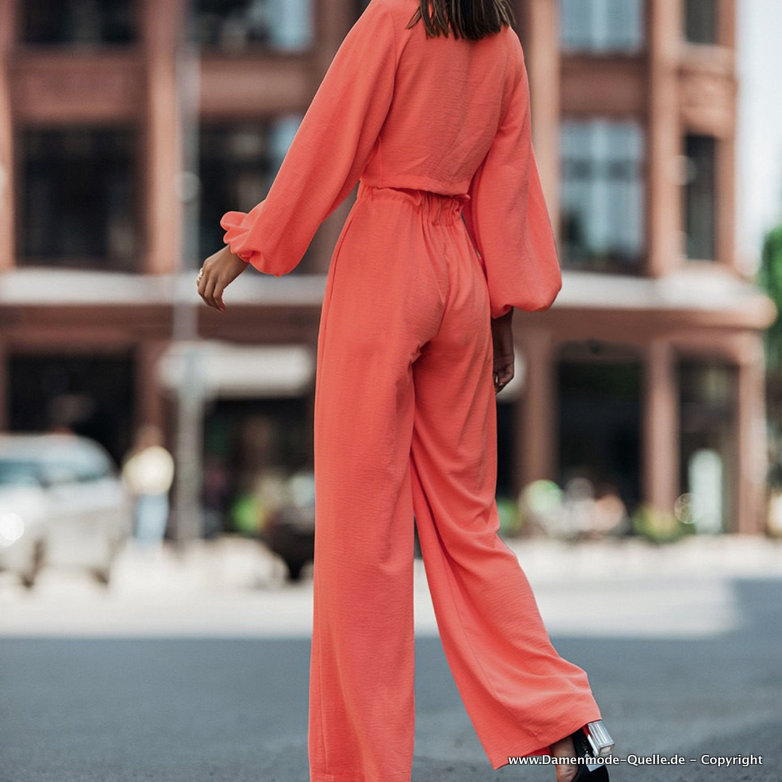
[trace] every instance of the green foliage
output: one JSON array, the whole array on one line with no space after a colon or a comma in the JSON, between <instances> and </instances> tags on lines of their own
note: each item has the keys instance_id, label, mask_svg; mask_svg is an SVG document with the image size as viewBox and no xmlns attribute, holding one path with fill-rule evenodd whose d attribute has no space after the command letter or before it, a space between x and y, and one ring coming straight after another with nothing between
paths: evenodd
<instances>
[{"instance_id":1,"label":"green foliage","mask_svg":"<svg viewBox=\"0 0 782 782\"><path fill-rule=\"evenodd\" d=\"M764 340L767 371L775 373L782 371L782 319L779 314L782 310L782 224L767 232L763 245L760 268L756 280L757 285L763 289L775 303L778 312L775 320L766 331Z\"/></svg>"},{"instance_id":2,"label":"green foliage","mask_svg":"<svg viewBox=\"0 0 782 782\"><path fill-rule=\"evenodd\" d=\"M631 518L632 525L635 532L652 542L659 543L672 542L678 540L684 536L695 532L694 525L681 520L672 511L664 511L642 502L633 512Z\"/></svg>"},{"instance_id":3,"label":"green foliage","mask_svg":"<svg viewBox=\"0 0 782 782\"><path fill-rule=\"evenodd\" d=\"M233 529L243 534L250 536L256 535L262 527L262 517L260 504L256 498L250 494L240 494L234 501L230 509L230 518Z\"/></svg>"},{"instance_id":4,"label":"green foliage","mask_svg":"<svg viewBox=\"0 0 782 782\"><path fill-rule=\"evenodd\" d=\"M496 502L500 521L500 533L504 535L517 535L522 527L522 518L517 504L513 499L507 498L498 498Z\"/></svg>"}]
</instances>

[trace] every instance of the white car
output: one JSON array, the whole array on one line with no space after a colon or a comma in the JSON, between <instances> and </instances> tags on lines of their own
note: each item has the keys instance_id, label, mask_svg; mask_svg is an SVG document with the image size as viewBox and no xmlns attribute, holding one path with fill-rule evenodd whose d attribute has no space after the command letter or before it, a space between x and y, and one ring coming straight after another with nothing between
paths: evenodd
<instances>
[{"instance_id":1,"label":"white car","mask_svg":"<svg viewBox=\"0 0 782 782\"><path fill-rule=\"evenodd\" d=\"M109 582L114 559L132 533L133 525L132 500L122 483L116 465L103 447L92 440L75 434L61 433L13 433L0 433L0 569L16 573L26 587L32 587L40 568L48 565L85 568L103 584Z\"/></svg>"}]
</instances>

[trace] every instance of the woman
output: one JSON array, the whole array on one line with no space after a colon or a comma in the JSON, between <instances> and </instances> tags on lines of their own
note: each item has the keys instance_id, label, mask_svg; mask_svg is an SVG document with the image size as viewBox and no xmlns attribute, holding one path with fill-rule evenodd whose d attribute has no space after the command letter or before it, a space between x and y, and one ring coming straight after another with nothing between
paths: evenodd
<instances>
[{"instance_id":1,"label":"woman","mask_svg":"<svg viewBox=\"0 0 782 782\"><path fill-rule=\"evenodd\" d=\"M528 84L523 52L505 0L372 0L340 46L296 134L265 200L247 213L232 211L222 216L226 247L205 260L197 286L206 304L224 312L223 291L249 264L265 274L285 275L299 263L321 222L337 208L360 180L357 198L340 233L329 267L318 335L315 409L316 527L308 740L311 782L410 782L414 738L413 579L415 521L442 642L459 691L493 769L510 763L509 756L554 755L558 782L607 780L604 764L592 772L582 760L588 737L606 754L612 746L584 671L559 656L549 639L528 582L515 556L500 538L496 502L496 395L513 376L512 308L530 311L548 309L562 286L556 248L531 143Z\"/></svg>"}]
</instances>

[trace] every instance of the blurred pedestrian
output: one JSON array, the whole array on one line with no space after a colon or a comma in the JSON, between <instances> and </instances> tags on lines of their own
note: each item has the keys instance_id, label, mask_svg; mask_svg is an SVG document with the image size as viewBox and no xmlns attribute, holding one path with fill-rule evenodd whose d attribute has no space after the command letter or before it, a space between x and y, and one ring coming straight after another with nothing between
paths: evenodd
<instances>
[{"instance_id":1,"label":"blurred pedestrian","mask_svg":"<svg viewBox=\"0 0 782 782\"><path fill-rule=\"evenodd\" d=\"M173 480L174 472L174 461L172 455L163 445L163 434L158 426L151 424L145 424L139 428L134 445L123 460L121 475L123 483L135 500L135 514L134 535L137 542L146 547L156 546L162 547L170 510L169 493Z\"/></svg>"}]
</instances>

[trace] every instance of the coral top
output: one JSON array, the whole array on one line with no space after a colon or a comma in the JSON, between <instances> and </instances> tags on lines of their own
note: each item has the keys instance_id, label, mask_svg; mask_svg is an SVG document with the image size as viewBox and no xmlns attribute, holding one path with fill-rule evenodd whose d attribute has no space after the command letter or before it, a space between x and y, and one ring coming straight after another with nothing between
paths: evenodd
<instances>
[{"instance_id":1,"label":"coral top","mask_svg":"<svg viewBox=\"0 0 782 782\"><path fill-rule=\"evenodd\" d=\"M297 131L266 198L248 212L225 212L220 222L231 251L263 273L281 276L297 267L322 221L341 204L359 181L375 186L425 189L444 194L468 194L463 217L485 273L493 318L503 315L512 307L530 311L550 308L562 285L553 229L545 203L531 140L529 86L522 45L511 27L477 41L450 36L427 39L420 20L411 30L405 27L418 5L415 0L372 0L340 45Z\"/></svg>"}]
</instances>

